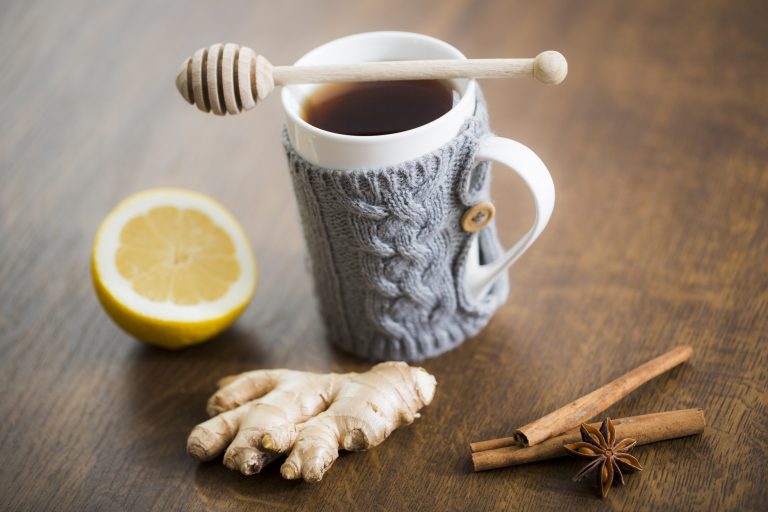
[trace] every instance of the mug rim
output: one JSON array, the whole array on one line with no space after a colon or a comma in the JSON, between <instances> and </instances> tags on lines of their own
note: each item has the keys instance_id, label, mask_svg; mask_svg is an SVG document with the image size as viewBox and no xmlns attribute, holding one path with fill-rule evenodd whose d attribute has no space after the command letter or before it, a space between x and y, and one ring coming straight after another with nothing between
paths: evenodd
<instances>
[{"instance_id":1,"label":"mug rim","mask_svg":"<svg viewBox=\"0 0 768 512\"><path fill-rule=\"evenodd\" d=\"M295 104L299 104L289 87L284 87L281 93L282 108L291 121L301 128L317 136L353 144L357 143L388 142L400 138L411 136L431 129L443 122L449 117L466 108L466 104L475 96L476 81L472 79L466 79L467 83L459 101L441 116L427 123L408 130L382 135L354 135L342 134L321 129L309 123L295 109L288 107L291 99ZM365 39L384 36L389 37L401 37L411 39L419 39L442 47L454 53L459 60L466 60L466 56L454 46L440 39L420 33L401 31L373 31L349 35L329 41L314 48L303 55L293 65L300 65L317 53L339 43L347 43L356 39Z\"/></svg>"}]
</instances>

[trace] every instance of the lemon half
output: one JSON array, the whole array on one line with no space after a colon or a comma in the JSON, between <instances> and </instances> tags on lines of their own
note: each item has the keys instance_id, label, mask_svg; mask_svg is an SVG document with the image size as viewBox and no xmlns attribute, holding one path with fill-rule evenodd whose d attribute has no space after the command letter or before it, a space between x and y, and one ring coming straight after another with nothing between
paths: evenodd
<instances>
[{"instance_id":1,"label":"lemon half","mask_svg":"<svg viewBox=\"0 0 768 512\"><path fill-rule=\"evenodd\" d=\"M256 262L246 236L235 218L220 204L207 196L189 190L161 188L138 193L125 199L105 218L97 232L92 253L92 277L99 300L113 320L128 333L143 341L167 348L178 348L202 342L227 328L245 309L255 290L257 274Z\"/></svg>"}]
</instances>

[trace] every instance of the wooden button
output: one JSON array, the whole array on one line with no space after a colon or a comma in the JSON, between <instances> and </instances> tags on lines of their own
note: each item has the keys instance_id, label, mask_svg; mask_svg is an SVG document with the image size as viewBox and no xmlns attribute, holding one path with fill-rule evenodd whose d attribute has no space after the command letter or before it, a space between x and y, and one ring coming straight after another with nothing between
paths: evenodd
<instances>
[{"instance_id":1,"label":"wooden button","mask_svg":"<svg viewBox=\"0 0 768 512\"><path fill-rule=\"evenodd\" d=\"M495 208L493 204L489 202L482 202L471 207L463 214L461 223L463 230L470 233L476 232L486 227L493 218L495 214Z\"/></svg>"}]
</instances>

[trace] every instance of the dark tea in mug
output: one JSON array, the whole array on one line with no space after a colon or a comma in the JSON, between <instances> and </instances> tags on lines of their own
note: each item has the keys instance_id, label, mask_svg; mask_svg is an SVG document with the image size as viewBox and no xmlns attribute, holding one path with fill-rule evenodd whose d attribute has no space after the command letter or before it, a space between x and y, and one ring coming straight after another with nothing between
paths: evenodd
<instances>
[{"instance_id":1,"label":"dark tea in mug","mask_svg":"<svg viewBox=\"0 0 768 512\"><path fill-rule=\"evenodd\" d=\"M319 129L340 134L362 136L386 135L412 129L428 123L447 113L453 106L454 90L449 80L408 80L404 81L389 81L331 84L321 86L308 97L303 106L302 118Z\"/></svg>"}]
</instances>

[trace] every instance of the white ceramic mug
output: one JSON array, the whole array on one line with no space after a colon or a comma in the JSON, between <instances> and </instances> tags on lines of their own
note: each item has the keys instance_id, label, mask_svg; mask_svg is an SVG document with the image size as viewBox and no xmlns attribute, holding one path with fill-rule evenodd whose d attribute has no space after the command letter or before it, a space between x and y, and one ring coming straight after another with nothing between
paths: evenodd
<instances>
[{"instance_id":1,"label":"white ceramic mug","mask_svg":"<svg viewBox=\"0 0 768 512\"><path fill-rule=\"evenodd\" d=\"M432 152L452 140L475 109L477 83L473 80L460 79L451 81L461 97L449 112L429 123L407 131L377 136L354 136L329 132L311 125L301 117L302 104L317 86L308 84L284 87L281 94L289 139L294 148L304 159L318 166L343 170L391 166ZM499 163L518 174L528 186L533 194L536 211L535 221L530 230L497 260L488 264L480 264L477 238L473 242L465 274L465 286L472 296L481 297L488 291L495 280L530 247L546 226L553 210L555 194L552 179L545 165L535 153L525 146L510 139L489 135L481 144L476 157L476 162L487 161ZM445 42L425 35L405 32L369 32L341 38L317 47L296 61L295 65L341 64L373 61L419 59L467 59L459 50Z\"/></svg>"}]
</instances>

